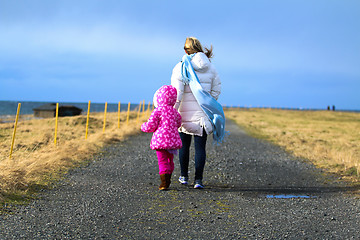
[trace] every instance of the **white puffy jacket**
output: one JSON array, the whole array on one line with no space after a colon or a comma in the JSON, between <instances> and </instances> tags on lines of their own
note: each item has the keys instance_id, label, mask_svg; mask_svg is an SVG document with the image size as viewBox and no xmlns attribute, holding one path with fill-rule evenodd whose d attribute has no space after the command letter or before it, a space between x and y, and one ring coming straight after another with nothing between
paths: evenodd
<instances>
[{"instance_id":1,"label":"white puffy jacket","mask_svg":"<svg viewBox=\"0 0 360 240\"><path fill-rule=\"evenodd\" d=\"M177 90L177 100L175 107L180 113L182 117L182 124L178 131L189 134L202 136L204 127L207 134L213 133L212 125L206 114L202 110L200 106L197 102L188 84L184 85L181 74L181 62L174 67L171 79L171 83ZM194 56L191 61L193 67L204 90L210 93L210 95L216 99L219 97L221 90L221 82L216 70L205 54L201 52L197 52Z\"/></svg>"}]
</instances>

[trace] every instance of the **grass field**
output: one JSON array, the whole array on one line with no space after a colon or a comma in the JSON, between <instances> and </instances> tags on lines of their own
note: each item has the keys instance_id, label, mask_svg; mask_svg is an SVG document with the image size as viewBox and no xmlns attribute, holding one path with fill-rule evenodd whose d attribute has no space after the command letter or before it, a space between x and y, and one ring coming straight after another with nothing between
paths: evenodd
<instances>
[{"instance_id":1,"label":"grass field","mask_svg":"<svg viewBox=\"0 0 360 240\"><path fill-rule=\"evenodd\" d=\"M48 187L70 169L83 163L99 150L105 144L121 141L126 137L140 132L140 124L148 119L148 112L141 113L139 117L137 112L131 112L129 124L126 124L126 113L122 112L120 116L120 128L118 128L118 113L108 113L107 118L105 132L103 132L103 113L92 113L90 117L88 140L85 139L86 116L67 117L59 118L57 140L57 146L54 145L54 137L55 119L29 119L29 116L22 116L17 128L14 151L11 159L9 159L10 148L14 124L12 120L7 123L0 123L0 202L20 203L29 198L40 189ZM311 161L317 166L339 174L345 178L354 181L359 181L360 161L360 113L321 111L300 111L257 109L226 109L225 116L232 119L246 130L250 135L267 140L279 145L297 156L305 158Z\"/></svg>"},{"instance_id":2,"label":"grass field","mask_svg":"<svg viewBox=\"0 0 360 240\"><path fill-rule=\"evenodd\" d=\"M138 111L130 112L130 119L129 124L126 124L127 112L121 112L120 117L120 126L118 129L118 113L107 113L105 132L103 132L104 113L91 113L90 117L88 135L85 141L86 116L67 117L59 118L58 124L57 145L54 144L54 139L55 119L42 119L20 120L17 127L14 149L11 160L9 157L13 131L14 127L14 122L4 123L0 123L0 202L5 202L9 201L13 203L21 202L29 198L41 188L50 187L53 182L58 179L71 168L78 165L91 158L93 154L97 153L104 144L121 141L126 137L140 132L140 127L141 123L147 120L149 112L140 113L138 119ZM28 119L30 116L22 116L22 119Z\"/></svg>"},{"instance_id":3,"label":"grass field","mask_svg":"<svg viewBox=\"0 0 360 240\"><path fill-rule=\"evenodd\" d=\"M226 117L234 120L237 124L241 126L250 134L256 137L270 141L282 147L291 152L295 155L309 160L319 167L324 168L329 171L337 173L341 175L345 178L356 182L359 181L360 165L360 113L324 111L299 111L268 109L230 109L225 111Z\"/></svg>"}]
</instances>

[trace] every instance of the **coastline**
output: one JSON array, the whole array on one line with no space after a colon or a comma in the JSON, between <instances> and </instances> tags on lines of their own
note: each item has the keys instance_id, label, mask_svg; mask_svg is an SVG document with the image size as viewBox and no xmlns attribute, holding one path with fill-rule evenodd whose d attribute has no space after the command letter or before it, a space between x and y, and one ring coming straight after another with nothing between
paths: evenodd
<instances>
[{"instance_id":1,"label":"coastline","mask_svg":"<svg viewBox=\"0 0 360 240\"><path fill-rule=\"evenodd\" d=\"M0 115L0 124L7 123L11 123L15 122L16 115ZM36 117L32 114L20 114L18 120L20 121L24 121L36 119L44 119L42 118Z\"/></svg>"}]
</instances>

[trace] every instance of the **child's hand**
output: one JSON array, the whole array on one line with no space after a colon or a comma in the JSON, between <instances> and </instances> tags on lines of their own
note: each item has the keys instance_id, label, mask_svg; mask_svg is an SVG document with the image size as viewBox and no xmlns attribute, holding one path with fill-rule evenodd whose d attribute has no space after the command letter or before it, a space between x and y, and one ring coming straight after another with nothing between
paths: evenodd
<instances>
[{"instance_id":1,"label":"child's hand","mask_svg":"<svg viewBox=\"0 0 360 240\"><path fill-rule=\"evenodd\" d=\"M158 112L155 110L154 110L151 115L148 121L146 122L141 125L141 130L144 132L155 132L158 127L159 119L159 112Z\"/></svg>"}]
</instances>

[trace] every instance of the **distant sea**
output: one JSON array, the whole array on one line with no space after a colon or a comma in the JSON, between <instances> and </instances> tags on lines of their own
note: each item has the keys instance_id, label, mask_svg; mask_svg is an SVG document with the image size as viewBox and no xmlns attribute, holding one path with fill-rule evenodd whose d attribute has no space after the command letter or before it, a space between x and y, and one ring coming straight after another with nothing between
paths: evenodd
<instances>
[{"instance_id":1,"label":"distant sea","mask_svg":"<svg viewBox=\"0 0 360 240\"><path fill-rule=\"evenodd\" d=\"M7 116L16 115L17 111L17 107L19 102L13 101L0 101L0 116ZM33 109L45 104L54 103L52 102L37 102L25 101L21 101L20 114L24 115L33 114ZM91 103L90 112L104 112L105 103ZM88 103L68 103L70 102L62 103L60 101L59 105L70 105L75 106L82 109L84 115L87 111ZM118 112L118 103L107 103L107 112ZM128 103L120 105L121 111L127 111ZM133 110L140 104L130 104L130 109ZM145 108L147 110L147 102Z\"/></svg>"},{"instance_id":2,"label":"distant sea","mask_svg":"<svg viewBox=\"0 0 360 240\"><path fill-rule=\"evenodd\" d=\"M7 116L7 117L11 116L16 115L18 102L14 101L0 101L0 116L4 117ZM26 115L33 114L33 109L45 104L54 103L52 102L43 102L21 101L21 107L20 114ZM65 103L60 102L59 105L72 105L82 109L84 115L87 111L88 103L77 103L63 102ZM90 112L104 112L105 103L91 103ZM118 103L108 103L107 108L107 112L118 112ZM310 109L288 108L280 108L278 109L291 110L327 110L325 109ZM121 111L127 111L128 103L124 103L120 105ZM137 108L139 104L131 104L129 109L133 110ZM336 109L336 111L360 112L360 110L346 110ZM240 108L248 108L244 107L240 106ZM148 103L146 103L146 109Z\"/></svg>"}]
</instances>

